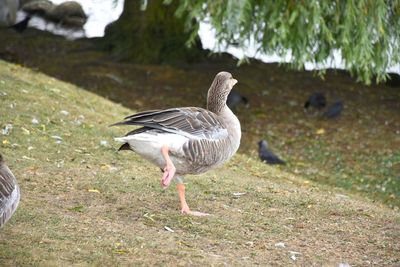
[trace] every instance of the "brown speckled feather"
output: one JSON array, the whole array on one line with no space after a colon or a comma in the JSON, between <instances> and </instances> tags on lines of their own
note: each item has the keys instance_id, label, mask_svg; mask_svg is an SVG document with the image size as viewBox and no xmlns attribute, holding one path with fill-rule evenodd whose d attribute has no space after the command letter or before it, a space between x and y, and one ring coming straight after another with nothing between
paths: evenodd
<instances>
[{"instance_id":1,"label":"brown speckled feather","mask_svg":"<svg viewBox=\"0 0 400 267\"><path fill-rule=\"evenodd\" d=\"M16 179L10 170L5 164L0 154L0 228L7 222L15 211L19 203L20 197L20 191Z\"/></svg>"},{"instance_id":2,"label":"brown speckled feather","mask_svg":"<svg viewBox=\"0 0 400 267\"><path fill-rule=\"evenodd\" d=\"M214 113L202 108L194 107L187 107L183 108L174 108L163 110L159 110L147 111L139 113L126 117L124 121L114 124L115 125L140 125L149 128L162 130L166 132L175 133L192 138L199 139L220 139L225 138L228 134L225 126ZM137 132L133 132L135 135Z\"/></svg>"}]
</instances>

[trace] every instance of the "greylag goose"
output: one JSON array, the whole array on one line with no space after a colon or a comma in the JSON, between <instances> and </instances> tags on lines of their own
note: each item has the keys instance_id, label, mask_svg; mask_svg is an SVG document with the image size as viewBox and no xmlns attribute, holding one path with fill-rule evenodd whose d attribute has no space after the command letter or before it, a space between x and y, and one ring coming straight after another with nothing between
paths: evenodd
<instances>
[{"instance_id":1,"label":"greylag goose","mask_svg":"<svg viewBox=\"0 0 400 267\"><path fill-rule=\"evenodd\" d=\"M161 182L162 187L167 188L174 177L177 182L177 186L181 209L181 213L198 216L208 215L209 214L195 211L191 211L185 199L185 187L181 176L188 174L200 174L220 165L230 159L239 148L241 136L240 122L226 104L228 94L237 82L229 72L221 72L216 75L208 91L207 100L207 109L196 107L187 107L145 111L126 117L124 121L112 125L138 125L143 127L131 131L123 137L114 139L124 144L118 150L132 150L162 169L163 173Z\"/></svg>"},{"instance_id":2,"label":"greylag goose","mask_svg":"<svg viewBox=\"0 0 400 267\"><path fill-rule=\"evenodd\" d=\"M20 197L20 190L18 185L16 179L13 174L4 162L1 153L0 155L0 228L7 222L15 211L19 203Z\"/></svg>"}]
</instances>

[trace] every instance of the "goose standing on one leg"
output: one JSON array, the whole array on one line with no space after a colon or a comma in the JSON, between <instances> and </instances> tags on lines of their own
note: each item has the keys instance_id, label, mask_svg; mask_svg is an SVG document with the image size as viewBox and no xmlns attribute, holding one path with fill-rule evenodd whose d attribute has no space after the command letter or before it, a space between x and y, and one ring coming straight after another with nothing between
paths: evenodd
<instances>
[{"instance_id":1,"label":"goose standing on one leg","mask_svg":"<svg viewBox=\"0 0 400 267\"><path fill-rule=\"evenodd\" d=\"M172 108L164 110L153 110L143 112L126 117L124 121L112 125L139 125L144 127L129 132L126 136L114 139L123 143L119 150L132 150L159 167L163 170L161 184L164 188L168 187L172 179L176 179L182 213L199 216L208 215L204 213L191 211L185 199L185 188L181 176L187 174L200 174L220 165L231 158L239 148L241 136L240 122L226 104L228 94L237 82L229 72L220 72L216 76L209 89L207 99L207 109L195 107Z\"/></svg>"},{"instance_id":2,"label":"goose standing on one leg","mask_svg":"<svg viewBox=\"0 0 400 267\"><path fill-rule=\"evenodd\" d=\"M7 222L15 211L19 203L20 197L20 190L18 185L16 179L13 174L4 162L1 153L0 155L0 228Z\"/></svg>"}]
</instances>

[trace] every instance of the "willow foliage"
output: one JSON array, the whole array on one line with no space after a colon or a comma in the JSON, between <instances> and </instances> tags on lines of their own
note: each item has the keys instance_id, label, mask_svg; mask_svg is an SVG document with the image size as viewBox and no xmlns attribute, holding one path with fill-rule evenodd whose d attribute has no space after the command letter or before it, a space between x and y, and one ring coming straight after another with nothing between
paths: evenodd
<instances>
[{"instance_id":1,"label":"willow foliage","mask_svg":"<svg viewBox=\"0 0 400 267\"><path fill-rule=\"evenodd\" d=\"M267 54L276 53L281 56L291 55L293 66L301 69L307 61L316 64L327 62L334 51L340 51L346 68L360 79L368 84L374 76L379 81L385 78L387 68L400 63L400 0L308 0L304 1L288 0L201 0L197 1L187 0L180 0L176 15L185 17L186 28L191 31L193 40L197 33L199 21L208 20L217 31L217 40L220 44L235 43L244 49L248 44L248 40L255 40L259 51Z\"/></svg>"}]
</instances>

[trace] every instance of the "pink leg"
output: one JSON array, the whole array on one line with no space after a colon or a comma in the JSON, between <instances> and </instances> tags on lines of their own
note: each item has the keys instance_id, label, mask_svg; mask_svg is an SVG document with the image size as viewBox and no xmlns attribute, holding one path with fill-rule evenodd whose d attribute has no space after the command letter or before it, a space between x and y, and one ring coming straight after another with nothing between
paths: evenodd
<instances>
[{"instance_id":1,"label":"pink leg","mask_svg":"<svg viewBox=\"0 0 400 267\"><path fill-rule=\"evenodd\" d=\"M178 183L177 186L178 193L180 201L181 209L181 213L196 216L207 216L211 214L195 211L191 211L186 201L185 196L185 185L182 183Z\"/></svg>"},{"instance_id":2,"label":"pink leg","mask_svg":"<svg viewBox=\"0 0 400 267\"><path fill-rule=\"evenodd\" d=\"M161 152L165 160L166 165L163 170L164 170L164 172L161 181L161 185L163 188L167 188L175 175L176 169L173 163L168 154L169 150L168 146L164 145L161 149Z\"/></svg>"}]
</instances>

